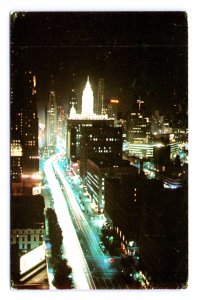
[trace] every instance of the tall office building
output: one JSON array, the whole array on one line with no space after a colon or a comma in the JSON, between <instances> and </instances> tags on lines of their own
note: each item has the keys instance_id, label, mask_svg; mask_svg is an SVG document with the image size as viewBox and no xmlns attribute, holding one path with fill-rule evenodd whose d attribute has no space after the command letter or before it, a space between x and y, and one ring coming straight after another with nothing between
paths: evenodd
<instances>
[{"instance_id":1,"label":"tall office building","mask_svg":"<svg viewBox=\"0 0 198 300\"><path fill-rule=\"evenodd\" d=\"M150 137L151 127L150 119L146 116L144 112L142 111L141 106L144 102L141 100L137 100L138 108L131 113L127 121L127 138L128 142L135 144L141 144L148 143Z\"/></svg>"},{"instance_id":2,"label":"tall office building","mask_svg":"<svg viewBox=\"0 0 198 300\"><path fill-rule=\"evenodd\" d=\"M92 118L88 119L89 118L85 118L79 119L81 118L74 118L76 119L69 118L67 121L67 136L66 140L67 142L67 146L66 148L68 152L68 157L72 160L70 161L75 162L80 159L81 155L81 140L83 135L85 136L86 131L88 132L91 130L96 130L96 128L111 127L109 126L113 127L113 120L101 119L97 119ZM94 129L89 129L93 127Z\"/></svg>"},{"instance_id":3,"label":"tall office building","mask_svg":"<svg viewBox=\"0 0 198 300\"><path fill-rule=\"evenodd\" d=\"M120 101L117 99L110 99L107 101L107 105L106 109L103 110L106 111L107 114L109 118L114 118L116 121L118 118L118 114L120 107Z\"/></svg>"},{"instance_id":4,"label":"tall office building","mask_svg":"<svg viewBox=\"0 0 198 300\"><path fill-rule=\"evenodd\" d=\"M63 107L62 106L58 106L58 110L57 125L57 132L60 138L64 141L66 141L66 127L65 112Z\"/></svg>"},{"instance_id":5,"label":"tall office building","mask_svg":"<svg viewBox=\"0 0 198 300\"><path fill-rule=\"evenodd\" d=\"M130 175L122 175L119 177L109 177L105 178L104 188L105 210L105 215L121 238L123 243L122 248L125 248L125 253L128 254L132 250L129 245L130 241L138 242L139 238L139 231L140 209L140 198L141 188L140 184L141 180L141 175L138 175L138 169L130 165L129 169Z\"/></svg>"},{"instance_id":6,"label":"tall office building","mask_svg":"<svg viewBox=\"0 0 198 300\"><path fill-rule=\"evenodd\" d=\"M70 110L70 115L67 121L67 135L66 139L67 143L67 154L69 159L73 162L80 160L81 168L81 175L84 181L86 172L87 155L92 153L100 152L99 146L97 141L101 140L101 147L104 148L104 153L112 151L112 143L108 141L110 141L110 136L113 140L113 134L117 135L118 129L113 130L109 129L109 127L113 128L114 122L113 120L109 120L106 115L100 115L94 114L93 107L94 109L94 100L93 93L90 82L88 77L86 85L82 95L82 110L81 114L76 113L75 105L73 104ZM122 137L120 133L119 139L120 143L119 154L121 151ZM109 134L107 137L104 133L105 131L104 127ZM90 148L85 144L91 142Z\"/></svg>"},{"instance_id":7,"label":"tall office building","mask_svg":"<svg viewBox=\"0 0 198 300\"><path fill-rule=\"evenodd\" d=\"M98 101L96 105L96 112L99 114L105 114L104 101L104 79L100 78L102 79L99 79L98 88Z\"/></svg>"},{"instance_id":8,"label":"tall office building","mask_svg":"<svg viewBox=\"0 0 198 300\"><path fill-rule=\"evenodd\" d=\"M50 91L49 100L47 108L47 113L46 118L47 116L47 123L46 121L47 126L46 130L47 142L47 147L52 147L56 145L57 124L57 107L55 95L55 91Z\"/></svg>"},{"instance_id":9,"label":"tall office building","mask_svg":"<svg viewBox=\"0 0 198 300\"><path fill-rule=\"evenodd\" d=\"M119 155L114 154L110 153L104 153L104 149L102 153L98 153L98 155L87 159L87 171L86 182L87 188L92 200L92 204L94 204L93 208L98 210L98 212L102 212L104 210L105 202L105 178L118 178L124 175L128 175L132 173L133 169L130 165L129 161L121 159Z\"/></svg>"},{"instance_id":10,"label":"tall office building","mask_svg":"<svg viewBox=\"0 0 198 300\"><path fill-rule=\"evenodd\" d=\"M83 180L86 176L87 170L87 159L106 155L117 155L121 160L122 156L122 129L119 127L115 127L111 126L111 120L107 121L108 122L100 121L91 127L82 127L81 133L80 146L80 174Z\"/></svg>"},{"instance_id":11,"label":"tall office building","mask_svg":"<svg viewBox=\"0 0 198 300\"><path fill-rule=\"evenodd\" d=\"M88 76L86 85L83 91L82 98L82 109L81 114L77 114L74 104L72 104L69 117L67 120L67 135L66 139L67 141L68 157L73 161L80 159L80 141L82 134L82 128L85 127L100 126L104 126L108 123L114 124L113 123L113 122L107 119L107 115L98 115L94 114L93 107L94 109L94 102L93 91L91 87L91 85L89 81L89 76Z\"/></svg>"},{"instance_id":12,"label":"tall office building","mask_svg":"<svg viewBox=\"0 0 198 300\"><path fill-rule=\"evenodd\" d=\"M69 93L69 111L73 105L74 107L78 113L79 112L81 111L80 104L78 100L77 90L76 75L74 72L72 75L72 87Z\"/></svg>"},{"instance_id":13,"label":"tall office building","mask_svg":"<svg viewBox=\"0 0 198 300\"><path fill-rule=\"evenodd\" d=\"M75 89L73 87L70 94L69 104L69 108L70 110L73 105L77 111L79 109L77 99L77 94Z\"/></svg>"},{"instance_id":14,"label":"tall office building","mask_svg":"<svg viewBox=\"0 0 198 300\"><path fill-rule=\"evenodd\" d=\"M38 140L38 125L37 106L36 99L37 95L36 86L36 76L30 71L22 71L20 72L16 69L12 70L11 79L11 183L21 183L22 180L30 180L31 178L35 178L35 173L39 172Z\"/></svg>"}]
</instances>

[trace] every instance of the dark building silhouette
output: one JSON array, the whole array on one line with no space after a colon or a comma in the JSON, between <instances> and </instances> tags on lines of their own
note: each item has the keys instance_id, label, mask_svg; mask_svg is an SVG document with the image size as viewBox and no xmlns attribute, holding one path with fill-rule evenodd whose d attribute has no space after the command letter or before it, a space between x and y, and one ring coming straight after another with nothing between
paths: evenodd
<instances>
[{"instance_id":1,"label":"dark building silhouette","mask_svg":"<svg viewBox=\"0 0 198 300\"><path fill-rule=\"evenodd\" d=\"M153 180L145 182L142 191L141 201L140 234L139 240L140 262L140 266L147 274L151 280L153 287L158 288L184 288L187 286L188 268L188 244L187 235L188 229L187 210L187 190L186 185L184 188L172 190L163 188L160 181Z\"/></svg>"},{"instance_id":2,"label":"dark building silhouette","mask_svg":"<svg viewBox=\"0 0 198 300\"><path fill-rule=\"evenodd\" d=\"M21 278L20 269L20 257L32 250L43 244L45 233L44 205L44 200L43 196L39 195L32 196L28 195L24 195L22 196L13 196L11 199L11 250L10 254L11 264L11 278L15 284L19 282Z\"/></svg>"},{"instance_id":3,"label":"dark building silhouette","mask_svg":"<svg viewBox=\"0 0 198 300\"><path fill-rule=\"evenodd\" d=\"M104 95L104 79L100 78L99 80L98 87L98 95L97 100L95 104L96 108L96 113L100 115L101 114L105 114L105 110Z\"/></svg>"},{"instance_id":4,"label":"dark building silhouette","mask_svg":"<svg viewBox=\"0 0 198 300\"><path fill-rule=\"evenodd\" d=\"M101 120L85 118L86 119L68 119L67 122L67 136L66 140L67 142L67 146L68 156L71 160L73 162L80 160L81 142L82 132L84 129L84 133L87 128L95 127L94 128L98 127L99 128L113 126L114 123L113 120Z\"/></svg>"},{"instance_id":5,"label":"dark building silhouette","mask_svg":"<svg viewBox=\"0 0 198 300\"><path fill-rule=\"evenodd\" d=\"M35 74L31 71L19 71L12 66L11 73L11 135L10 139L11 145L11 182L20 184L22 181L31 179L32 175L39 171L38 141L38 127L37 104L36 78Z\"/></svg>"},{"instance_id":6,"label":"dark building silhouette","mask_svg":"<svg viewBox=\"0 0 198 300\"><path fill-rule=\"evenodd\" d=\"M87 159L87 171L86 182L88 191L99 212L104 209L105 203L105 178L119 178L123 175L128 175L132 173L134 169L130 165L129 161L121 159L118 155L105 155L100 155L91 159Z\"/></svg>"},{"instance_id":7,"label":"dark building silhouette","mask_svg":"<svg viewBox=\"0 0 198 300\"><path fill-rule=\"evenodd\" d=\"M17 74L14 79L12 87L11 113L11 146L16 144L12 141L20 138L20 144L22 148L22 166L23 172L30 171L38 171L39 160L38 157L38 119L37 114L36 91L36 76L30 71L26 71L21 74Z\"/></svg>"},{"instance_id":8,"label":"dark building silhouette","mask_svg":"<svg viewBox=\"0 0 198 300\"><path fill-rule=\"evenodd\" d=\"M166 166L170 164L170 158L171 150L170 145L162 145L164 146L160 147L155 146L153 149L153 157L154 163L158 166Z\"/></svg>"},{"instance_id":9,"label":"dark building silhouette","mask_svg":"<svg viewBox=\"0 0 198 300\"><path fill-rule=\"evenodd\" d=\"M112 224L117 233L119 234L123 241L126 246L126 248L130 241L138 241L139 237L140 210L140 180L138 176L138 171L135 167L131 167L131 175L124 175L119 178L105 178L105 214Z\"/></svg>"},{"instance_id":10,"label":"dark building silhouette","mask_svg":"<svg viewBox=\"0 0 198 300\"><path fill-rule=\"evenodd\" d=\"M44 200L43 196L39 195L33 195L35 196L27 195L21 196L13 196L11 199L11 244L18 244L19 249L22 254L38 246L43 242L44 238L45 231L44 208Z\"/></svg>"},{"instance_id":11,"label":"dark building silhouette","mask_svg":"<svg viewBox=\"0 0 198 300\"><path fill-rule=\"evenodd\" d=\"M129 176L120 176L120 178L105 178L105 195L104 199L105 205L105 214L120 238L122 248L126 254L131 255L131 250L135 250L139 251L139 267L143 272L151 284L155 288L184 288L187 286L188 274L188 224L187 183L184 183L183 187L172 190L163 188L163 181L154 179L149 181L144 175L138 173L135 167L133 173ZM139 247L130 247L130 244L134 244Z\"/></svg>"},{"instance_id":12,"label":"dark building silhouette","mask_svg":"<svg viewBox=\"0 0 198 300\"><path fill-rule=\"evenodd\" d=\"M122 130L120 127L104 126L103 123L99 123L97 126L91 127L82 127L82 133L80 143L80 174L82 178L85 178L87 169L87 159L89 158L91 159L95 157L101 157L112 155L116 155L122 159Z\"/></svg>"}]
</instances>

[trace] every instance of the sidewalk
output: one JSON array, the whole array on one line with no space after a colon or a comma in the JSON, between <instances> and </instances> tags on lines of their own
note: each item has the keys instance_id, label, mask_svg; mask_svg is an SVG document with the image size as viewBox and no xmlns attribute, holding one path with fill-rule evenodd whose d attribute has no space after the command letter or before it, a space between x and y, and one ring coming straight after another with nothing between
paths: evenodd
<instances>
[{"instance_id":1,"label":"sidewalk","mask_svg":"<svg viewBox=\"0 0 198 300\"><path fill-rule=\"evenodd\" d=\"M48 281L50 290L56 290L56 288L52 283L54 276L54 270L52 266L51 257L51 245L49 241L48 240L49 233L48 222L46 215L46 211L48 208L52 208L53 205L51 193L49 188L42 190L42 195L44 196L45 202L45 251L46 255L47 273Z\"/></svg>"},{"instance_id":2,"label":"sidewalk","mask_svg":"<svg viewBox=\"0 0 198 300\"><path fill-rule=\"evenodd\" d=\"M49 285L49 289L52 290L56 290L56 288L53 284L52 282L54 277L54 270L52 266L51 259L51 244L49 242L45 242L46 248L46 259L47 269L47 273Z\"/></svg>"}]
</instances>

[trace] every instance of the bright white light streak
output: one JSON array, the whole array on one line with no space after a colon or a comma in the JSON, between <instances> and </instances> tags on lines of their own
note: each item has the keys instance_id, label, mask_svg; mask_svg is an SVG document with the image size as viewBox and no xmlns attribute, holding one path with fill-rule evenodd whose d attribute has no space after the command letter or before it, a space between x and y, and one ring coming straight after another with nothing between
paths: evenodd
<instances>
[{"instance_id":1,"label":"bright white light streak","mask_svg":"<svg viewBox=\"0 0 198 300\"><path fill-rule=\"evenodd\" d=\"M84 230L86 228L92 241L93 241L93 239L96 244L97 242L95 235L92 231L78 204L72 191L66 179L65 178L56 162L53 162L53 164L54 168L58 175L61 180L62 184L64 185L67 196L67 198L71 206L73 211L75 214L76 220L79 226L81 227L81 226L78 221L83 221Z\"/></svg>"},{"instance_id":2,"label":"bright white light streak","mask_svg":"<svg viewBox=\"0 0 198 300\"><path fill-rule=\"evenodd\" d=\"M66 257L68 260L68 262L72 269L74 282L77 289L90 289L90 288L94 289L95 287L90 271L85 258L78 239L75 229L71 220L67 206L65 200L58 182L54 174L52 166L52 161L59 155L55 155L48 160L45 164L44 170L54 199L54 203L55 209L63 235L64 248L66 252Z\"/></svg>"}]
</instances>

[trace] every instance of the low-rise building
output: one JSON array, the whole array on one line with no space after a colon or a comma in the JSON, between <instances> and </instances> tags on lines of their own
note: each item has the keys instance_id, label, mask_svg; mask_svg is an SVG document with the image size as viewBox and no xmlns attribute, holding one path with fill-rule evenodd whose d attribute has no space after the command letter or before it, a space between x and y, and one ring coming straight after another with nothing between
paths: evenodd
<instances>
[{"instance_id":1,"label":"low-rise building","mask_svg":"<svg viewBox=\"0 0 198 300\"><path fill-rule=\"evenodd\" d=\"M22 254L27 252L37 247L42 244L44 239L45 233L44 206L44 200L43 196L39 195L33 195L35 196L27 195L22 196L13 196L11 199L11 245L16 244L18 245L19 251Z\"/></svg>"}]
</instances>

